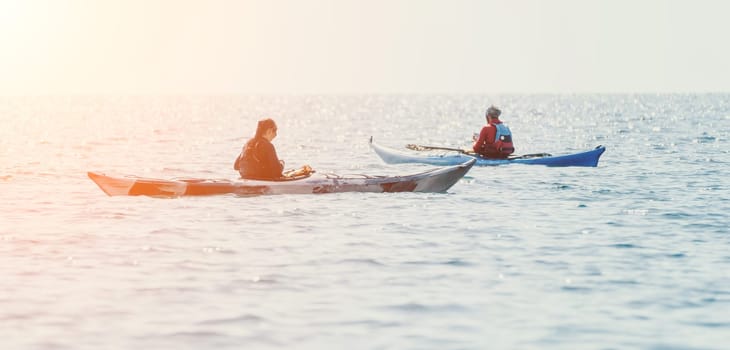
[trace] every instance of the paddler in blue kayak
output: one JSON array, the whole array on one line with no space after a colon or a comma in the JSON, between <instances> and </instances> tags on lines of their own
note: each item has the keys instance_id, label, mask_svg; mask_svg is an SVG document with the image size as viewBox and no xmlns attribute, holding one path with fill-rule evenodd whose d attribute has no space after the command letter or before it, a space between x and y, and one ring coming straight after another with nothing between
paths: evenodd
<instances>
[{"instance_id":1,"label":"paddler in blue kayak","mask_svg":"<svg viewBox=\"0 0 730 350\"><path fill-rule=\"evenodd\" d=\"M272 119L268 118L259 121L257 125L255 136L248 141L243 147L241 152L234 163L234 169L238 171L243 179L268 180L283 180L303 177L315 172L307 165L297 170L283 172L285 162L278 158L275 148L271 142L277 135L277 125Z\"/></svg>"},{"instance_id":2,"label":"paddler in blue kayak","mask_svg":"<svg viewBox=\"0 0 730 350\"><path fill-rule=\"evenodd\" d=\"M486 117L487 125L484 126L479 134L474 134L473 139L475 142L472 147L474 152L485 158L490 158L503 159L514 153L514 147L512 141L512 135L510 129L500 121L501 110L494 106L490 106L486 112Z\"/></svg>"}]
</instances>

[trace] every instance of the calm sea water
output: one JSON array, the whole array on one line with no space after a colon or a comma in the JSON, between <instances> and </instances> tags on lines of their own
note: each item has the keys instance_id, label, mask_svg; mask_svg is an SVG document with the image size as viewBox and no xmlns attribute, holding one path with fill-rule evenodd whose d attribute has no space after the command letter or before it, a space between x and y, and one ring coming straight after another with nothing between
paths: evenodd
<instances>
[{"instance_id":1,"label":"calm sea water","mask_svg":"<svg viewBox=\"0 0 730 350\"><path fill-rule=\"evenodd\" d=\"M167 97L0 97L0 337L3 349L548 349L727 349L730 343L730 153L730 95L512 95L508 96L279 96ZM400 174L425 170L425 165L384 165L367 146L370 135L383 145L398 146L413 143L463 147L484 121L484 109L497 103L513 132L518 153L566 153L604 145L608 148L597 168L553 168L519 165L475 168L446 194L347 194L159 199L143 197L108 197L86 177L86 170L159 177L233 178L232 162L261 117L272 117L279 123L278 152L290 167L307 164L322 172L346 174Z\"/></svg>"}]
</instances>

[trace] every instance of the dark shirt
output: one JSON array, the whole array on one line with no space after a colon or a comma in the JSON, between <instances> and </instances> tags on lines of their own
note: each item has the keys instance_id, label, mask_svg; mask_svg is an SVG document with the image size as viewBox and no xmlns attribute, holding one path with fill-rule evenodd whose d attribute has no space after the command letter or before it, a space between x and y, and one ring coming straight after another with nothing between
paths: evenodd
<instances>
[{"instance_id":1,"label":"dark shirt","mask_svg":"<svg viewBox=\"0 0 730 350\"><path fill-rule=\"evenodd\" d=\"M262 137L254 137L247 142L244 146L241 153L235 163L234 168L240 172L242 178L251 179L277 179L282 177L283 166L278 158L274 147L272 143Z\"/></svg>"}]
</instances>

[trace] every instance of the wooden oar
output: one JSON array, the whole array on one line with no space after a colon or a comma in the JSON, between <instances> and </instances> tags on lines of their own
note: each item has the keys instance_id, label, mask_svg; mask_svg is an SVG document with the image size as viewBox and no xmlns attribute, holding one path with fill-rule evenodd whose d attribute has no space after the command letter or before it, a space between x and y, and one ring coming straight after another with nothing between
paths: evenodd
<instances>
[{"instance_id":1,"label":"wooden oar","mask_svg":"<svg viewBox=\"0 0 730 350\"><path fill-rule=\"evenodd\" d=\"M474 151L471 151L464 149L453 148L437 146L431 146L412 144L407 144L406 148L411 150L418 151L438 150L453 151L469 155L475 155ZM527 154L523 155L511 156L507 158L509 160L548 157L553 156L549 153L534 153L532 154Z\"/></svg>"},{"instance_id":2,"label":"wooden oar","mask_svg":"<svg viewBox=\"0 0 730 350\"><path fill-rule=\"evenodd\" d=\"M429 146L412 144L408 144L407 143L406 148L411 150L418 151L438 150L455 151L461 153L470 155L474 155L474 152L464 149L453 148L436 146Z\"/></svg>"}]
</instances>

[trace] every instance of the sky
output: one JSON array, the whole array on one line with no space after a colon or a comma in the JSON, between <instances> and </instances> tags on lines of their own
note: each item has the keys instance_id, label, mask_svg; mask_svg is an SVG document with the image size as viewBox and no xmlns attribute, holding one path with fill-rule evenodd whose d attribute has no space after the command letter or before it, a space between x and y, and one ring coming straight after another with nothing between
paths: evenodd
<instances>
[{"instance_id":1,"label":"sky","mask_svg":"<svg viewBox=\"0 0 730 350\"><path fill-rule=\"evenodd\" d=\"M730 92L729 0L267 0L0 0L0 95L145 94L443 94L520 93L643 93Z\"/></svg>"}]
</instances>

